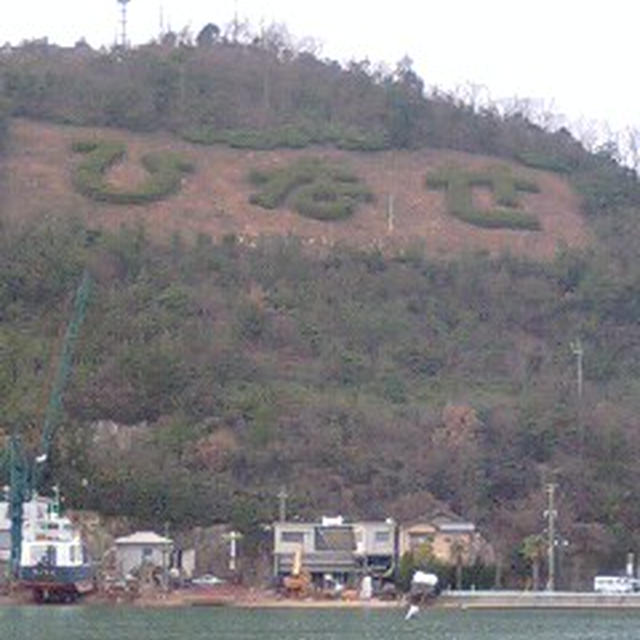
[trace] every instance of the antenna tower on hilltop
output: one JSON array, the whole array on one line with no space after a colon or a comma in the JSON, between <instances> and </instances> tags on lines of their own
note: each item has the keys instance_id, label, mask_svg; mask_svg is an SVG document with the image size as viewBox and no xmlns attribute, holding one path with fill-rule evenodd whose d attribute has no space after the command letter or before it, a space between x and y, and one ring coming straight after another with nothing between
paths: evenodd
<instances>
[{"instance_id":1,"label":"antenna tower on hilltop","mask_svg":"<svg viewBox=\"0 0 640 640\"><path fill-rule=\"evenodd\" d=\"M116 0L121 6L121 39L120 44L122 48L127 48L127 5L130 0Z\"/></svg>"}]
</instances>

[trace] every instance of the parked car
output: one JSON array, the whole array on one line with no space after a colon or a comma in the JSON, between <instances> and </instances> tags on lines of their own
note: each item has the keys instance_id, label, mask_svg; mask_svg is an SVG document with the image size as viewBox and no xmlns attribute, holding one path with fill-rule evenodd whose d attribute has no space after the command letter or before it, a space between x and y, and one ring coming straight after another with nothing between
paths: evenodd
<instances>
[{"instance_id":1,"label":"parked car","mask_svg":"<svg viewBox=\"0 0 640 640\"><path fill-rule=\"evenodd\" d=\"M208 587L217 585L221 584L226 581L212 574L204 574L196 578L192 579L191 584L198 587Z\"/></svg>"}]
</instances>

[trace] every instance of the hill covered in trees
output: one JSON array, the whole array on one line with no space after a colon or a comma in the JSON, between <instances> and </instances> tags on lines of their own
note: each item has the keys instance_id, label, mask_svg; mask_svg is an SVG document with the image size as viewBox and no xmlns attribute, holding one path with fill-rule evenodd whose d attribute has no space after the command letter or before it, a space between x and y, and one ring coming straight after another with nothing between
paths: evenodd
<instances>
[{"instance_id":1,"label":"hill covered in trees","mask_svg":"<svg viewBox=\"0 0 640 640\"><path fill-rule=\"evenodd\" d=\"M497 551L512 581L526 571L520 549L525 536L541 531L545 481L558 482L560 532L570 541L562 580L577 586L596 570L622 566L625 552L637 547L640 522L637 459L640 446L638 407L639 186L635 174L617 163L610 149L591 154L565 130L547 131L519 114L472 107L445 96L424 96L422 83L406 64L385 76L361 63L346 67L266 41L228 42L211 33L194 45L170 40L129 51L66 50L37 42L0 53L0 100L7 105L7 140L0 186L0 429L20 429L27 441L37 436L58 345L80 275L87 264L96 281L65 399L66 420L58 434L52 473L73 505L182 526L230 520L248 532L273 516L274 495L282 484L288 486L294 512L304 517L330 511L361 517L414 517L438 501L477 523ZM332 225L325 217L367 210L384 179L362 169L386 152L399 164L437 149L456 158L491 157L496 164L529 173L519 183L527 199L540 179L568 185L581 199L572 212L588 232L589 241L560 244L542 260L519 250L430 252L421 241L383 250L363 243L333 242L316 249L295 234L256 235L247 245L233 228L224 233L174 224L162 239L151 206L186 216L178 204L214 151L235 152L277 160L257 164L243 196L243 208L276 202L290 181L307 195L287 204ZM29 131L47 131L67 153L66 175L80 181L77 192L58 194L50 161L31 174L6 174ZM136 189L113 173L120 148L104 142L120 140L131 145L163 135L180 157L147 158L147 172L136 178ZM504 176L472 171L470 158L458 172L433 176L434 199L449 184L491 186L502 224L513 224L513 196L504 192ZM584 394L577 398L571 341L580 338L585 349ZM279 173L294 158L319 155L348 161L349 169L317 163ZM32 189L37 195L27 217L17 209ZM476 211L464 199L451 205L462 217ZM194 144L203 145L190 175L186 162ZM132 202L155 197L164 187L168 198L160 204ZM32 147L32 163L19 165L25 173L47 149ZM539 233L485 228L476 233Z\"/></svg>"}]
</instances>

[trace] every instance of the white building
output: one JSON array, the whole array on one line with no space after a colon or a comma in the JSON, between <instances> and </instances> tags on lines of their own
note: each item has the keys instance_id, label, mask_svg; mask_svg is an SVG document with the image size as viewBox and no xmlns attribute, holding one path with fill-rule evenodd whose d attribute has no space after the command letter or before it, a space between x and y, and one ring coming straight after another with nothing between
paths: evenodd
<instances>
[{"instance_id":1,"label":"white building","mask_svg":"<svg viewBox=\"0 0 640 640\"><path fill-rule=\"evenodd\" d=\"M115 539L117 564L118 570L122 575L126 575L145 564L149 564L159 568L168 569L169 567L173 543L171 539L161 536L151 531L141 531Z\"/></svg>"}]
</instances>

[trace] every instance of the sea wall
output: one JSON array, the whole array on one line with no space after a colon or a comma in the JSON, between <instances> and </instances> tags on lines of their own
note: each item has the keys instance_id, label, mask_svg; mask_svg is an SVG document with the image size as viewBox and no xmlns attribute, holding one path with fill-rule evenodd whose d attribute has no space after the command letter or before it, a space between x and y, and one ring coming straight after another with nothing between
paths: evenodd
<instances>
[{"instance_id":1,"label":"sea wall","mask_svg":"<svg viewBox=\"0 0 640 640\"><path fill-rule=\"evenodd\" d=\"M443 593L437 600L435 606L445 608L461 608L465 609L478 608L552 608L556 609L589 608L640 608L640 593L618 594L605 594L590 592L542 592L520 591L452 591Z\"/></svg>"}]
</instances>

